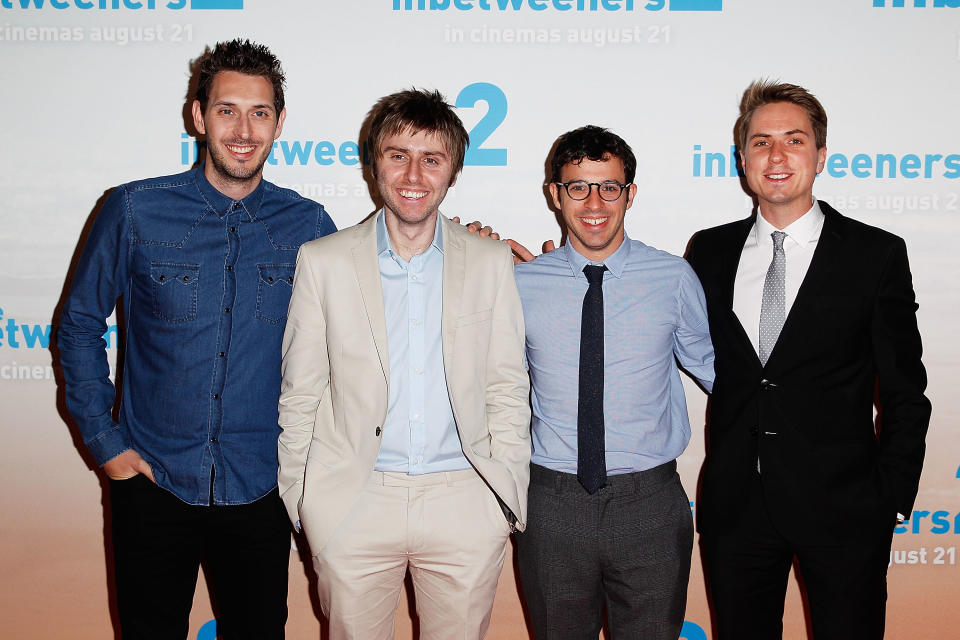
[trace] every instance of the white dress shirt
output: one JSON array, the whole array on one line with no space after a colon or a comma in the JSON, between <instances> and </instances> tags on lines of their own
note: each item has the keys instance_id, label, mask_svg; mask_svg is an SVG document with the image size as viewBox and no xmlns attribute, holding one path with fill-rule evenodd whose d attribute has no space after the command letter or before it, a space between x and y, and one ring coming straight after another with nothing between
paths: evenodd
<instances>
[{"instance_id":1,"label":"white dress shirt","mask_svg":"<svg viewBox=\"0 0 960 640\"><path fill-rule=\"evenodd\" d=\"M764 218L761 211L744 244L735 279L733 309L745 330L755 350L759 353L759 325L764 283L773 255L773 242L771 234L778 229ZM785 269L785 314L789 315L790 310L809 267L823 227L824 215L814 198L811 209L791 224L780 230L787 234L783 244L786 262Z\"/></svg>"}]
</instances>

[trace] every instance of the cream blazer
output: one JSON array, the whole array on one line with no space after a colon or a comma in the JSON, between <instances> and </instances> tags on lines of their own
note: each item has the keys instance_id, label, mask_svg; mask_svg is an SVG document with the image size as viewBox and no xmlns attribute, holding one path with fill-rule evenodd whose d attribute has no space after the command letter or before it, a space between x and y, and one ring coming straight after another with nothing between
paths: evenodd
<instances>
[{"instance_id":1,"label":"cream blazer","mask_svg":"<svg viewBox=\"0 0 960 640\"><path fill-rule=\"evenodd\" d=\"M283 343L282 381L279 405L279 489L292 523L299 521L314 555L320 552L357 498L373 470L379 451L388 405L388 364L386 324L377 254L376 215L361 224L305 244L300 248ZM514 281L512 255L505 244L474 236L439 213L444 250L443 270L442 347L447 389L464 455L517 520L517 529L525 527L530 453L529 381L524 362L524 328L520 298Z\"/></svg>"}]
</instances>

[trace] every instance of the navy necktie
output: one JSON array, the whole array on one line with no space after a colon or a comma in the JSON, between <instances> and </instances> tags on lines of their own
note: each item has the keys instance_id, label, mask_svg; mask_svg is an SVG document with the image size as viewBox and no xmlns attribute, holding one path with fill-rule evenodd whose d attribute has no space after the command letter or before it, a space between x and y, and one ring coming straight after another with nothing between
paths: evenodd
<instances>
[{"instance_id":1,"label":"navy necktie","mask_svg":"<svg viewBox=\"0 0 960 640\"><path fill-rule=\"evenodd\" d=\"M604 383L604 351L603 302L602 281L606 266L586 265L583 270L590 285L583 299L582 314L579 372L578 421L578 455L577 478L589 494L593 494L606 483L603 401Z\"/></svg>"}]
</instances>

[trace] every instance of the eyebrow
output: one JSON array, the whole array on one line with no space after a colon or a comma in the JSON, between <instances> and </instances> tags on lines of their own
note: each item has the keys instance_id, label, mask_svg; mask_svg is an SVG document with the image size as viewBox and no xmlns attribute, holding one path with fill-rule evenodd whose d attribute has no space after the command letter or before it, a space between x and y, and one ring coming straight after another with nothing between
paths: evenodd
<instances>
[{"instance_id":1,"label":"eyebrow","mask_svg":"<svg viewBox=\"0 0 960 640\"><path fill-rule=\"evenodd\" d=\"M410 154L410 150L408 148L391 145L383 148L382 153L386 153L392 151L396 151L401 152L405 154ZM446 158L448 154L444 151L424 151L422 155L429 156L437 156L441 157Z\"/></svg>"},{"instance_id":2,"label":"eyebrow","mask_svg":"<svg viewBox=\"0 0 960 640\"><path fill-rule=\"evenodd\" d=\"M776 135L790 136L800 134L807 136L811 135L807 131L800 129L793 129L779 134L775 133L764 133L760 132L753 134L750 138L751 140L757 138L767 138Z\"/></svg>"},{"instance_id":3,"label":"eyebrow","mask_svg":"<svg viewBox=\"0 0 960 640\"><path fill-rule=\"evenodd\" d=\"M217 106L238 107L238 103L226 99L217 100L217 101L213 104ZM267 109L274 110L274 105L267 103L258 104L252 105L252 109Z\"/></svg>"}]
</instances>

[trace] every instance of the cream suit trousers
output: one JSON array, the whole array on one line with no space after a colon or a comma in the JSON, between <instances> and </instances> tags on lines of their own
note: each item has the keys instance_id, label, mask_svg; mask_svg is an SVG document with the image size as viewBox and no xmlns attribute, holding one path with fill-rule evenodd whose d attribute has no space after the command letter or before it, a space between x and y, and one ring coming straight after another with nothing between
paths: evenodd
<instances>
[{"instance_id":1,"label":"cream suit trousers","mask_svg":"<svg viewBox=\"0 0 960 640\"><path fill-rule=\"evenodd\" d=\"M498 580L502 567L510 528L494 494L473 469L464 471L436 473L416 476L399 473L373 472L366 486L321 552L314 557L321 605L330 623L330 640L393 640L394 618L406 571L411 571L422 640L481 639L489 625Z\"/></svg>"}]
</instances>

